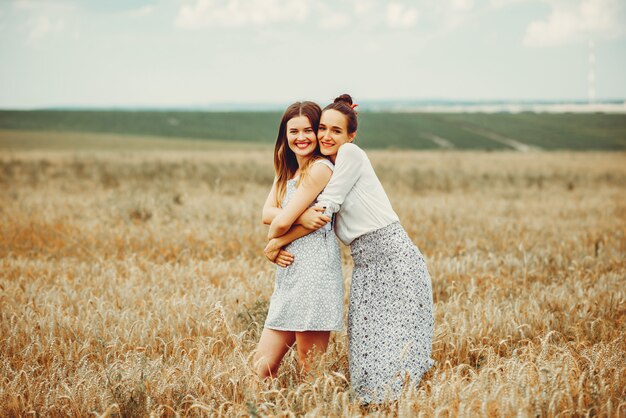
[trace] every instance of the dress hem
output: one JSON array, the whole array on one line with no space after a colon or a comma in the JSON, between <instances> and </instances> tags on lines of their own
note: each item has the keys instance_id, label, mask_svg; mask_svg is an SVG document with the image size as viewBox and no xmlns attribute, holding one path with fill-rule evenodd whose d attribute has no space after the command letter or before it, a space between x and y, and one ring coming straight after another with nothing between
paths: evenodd
<instances>
[{"instance_id":1,"label":"dress hem","mask_svg":"<svg viewBox=\"0 0 626 418\"><path fill-rule=\"evenodd\" d=\"M264 329L265 328L282 331L304 332L309 331L327 331L340 332L344 330L342 326L342 328L336 328L326 329L328 328L316 329L306 328L302 329L298 329L279 327L272 326L268 325L264 325Z\"/></svg>"}]
</instances>

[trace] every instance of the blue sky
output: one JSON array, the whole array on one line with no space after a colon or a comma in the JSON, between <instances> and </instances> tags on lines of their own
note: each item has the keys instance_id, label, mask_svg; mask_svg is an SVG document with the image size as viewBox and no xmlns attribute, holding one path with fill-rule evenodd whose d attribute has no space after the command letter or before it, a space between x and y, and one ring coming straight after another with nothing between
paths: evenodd
<instances>
[{"instance_id":1,"label":"blue sky","mask_svg":"<svg viewBox=\"0 0 626 418\"><path fill-rule=\"evenodd\" d=\"M82 0L0 0L0 108L29 108L64 105L113 106L173 106L221 103L289 102L300 99L327 101L346 91L361 100L397 99L516 100L548 100L602 98L626 98L626 2L622 0L423 0L408 1L342 0Z\"/></svg>"}]
</instances>

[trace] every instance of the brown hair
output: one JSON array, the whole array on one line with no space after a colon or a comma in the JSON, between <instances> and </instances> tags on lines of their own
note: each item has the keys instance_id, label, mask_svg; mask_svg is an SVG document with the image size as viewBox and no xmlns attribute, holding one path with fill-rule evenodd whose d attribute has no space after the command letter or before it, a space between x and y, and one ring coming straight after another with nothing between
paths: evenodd
<instances>
[{"instance_id":1,"label":"brown hair","mask_svg":"<svg viewBox=\"0 0 626 418\"><path fill-rule=\"evenodd\" d=\"M345 115L347 119L347 127L348 133L356 132L358 125L357 116L356 111L352 108L353 102L352 97L348 94L343 94L338 97L334 99L334 102L326 106L323 110L333 109L338 111Z\"/></svg>"},{"instance_id":2,"label":"brown hair","mask_svg":"<svg viewBox=\"0 0 626 418\"><path fill-rule=\"evenodd\" d=\"M276 176L276 203L280 207L285 194L287 181L294 176L299 167L295 154L289 147L287 138L286 129L288 121L295 117L302 116L307 117L316 135L318 130L321 113L321 107L314 102L308 101L294 103L287 108L282 117L280 124L274 152L274 165ZM305 178L309 167L316 159L323 158L320 152L318 143L312 155L300 169L300 176L297 182L298 186Z\"/></svg>"}]
</instances>

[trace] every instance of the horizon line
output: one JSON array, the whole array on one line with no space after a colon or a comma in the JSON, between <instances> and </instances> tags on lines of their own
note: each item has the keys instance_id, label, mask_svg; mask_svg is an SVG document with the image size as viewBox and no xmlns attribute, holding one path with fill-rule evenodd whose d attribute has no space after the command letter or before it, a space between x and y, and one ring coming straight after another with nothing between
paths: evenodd
<instances>
[{"instance_id":1,"label":"horizon line","mask_svg":"<svg viewBox=\"0 0 626 418\"><path fill-rule=\"evenodd\" d=\"M417 98L419 99L365 99L358 102L362 110L377 111L396 111L405 108L443 108L462 107L477 108L483 106L548 106L571 105L592 107L596 105L626 105L626 98L609 98L597 99L591 102L587 99L465 99ZM264 111L281 110L292 102L280 101L252 101L248 102L238 101L218 101L199 104L111 104L107 105L89 104L66 104L39 106L26 106L8 107L0 106L0 111L76 111L85 110L90 111L123 110L169 111Z\"/></svg>"}]
</instances>

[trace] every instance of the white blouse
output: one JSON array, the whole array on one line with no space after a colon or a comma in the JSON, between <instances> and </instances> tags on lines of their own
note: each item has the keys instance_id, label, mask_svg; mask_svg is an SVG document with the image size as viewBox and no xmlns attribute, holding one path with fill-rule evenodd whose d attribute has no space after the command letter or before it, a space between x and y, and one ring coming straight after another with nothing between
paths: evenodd
<instances>
[{"instance_id":1,"label":"white blouse","mask_svg":"<svg viewBox=\"0 0 626 418\"><path fill-rule=\"evenodd\" d=\"M328 212L336 213L335 230L336 234L343 243L348 245L356 238L369 232L379 229L399 220L365 152L353 143L347 143L340 146L336 159L334 172L328 184L318 198L316 205L326 207Z\"/></svg>"}]
</instances>

